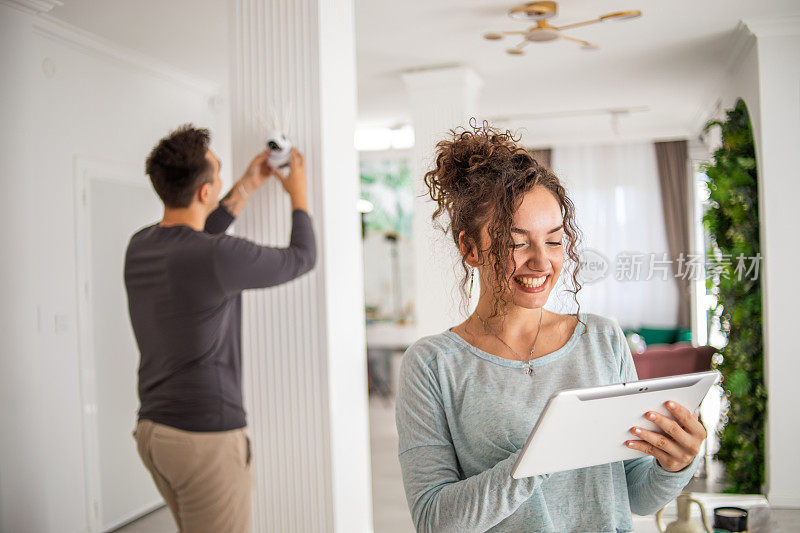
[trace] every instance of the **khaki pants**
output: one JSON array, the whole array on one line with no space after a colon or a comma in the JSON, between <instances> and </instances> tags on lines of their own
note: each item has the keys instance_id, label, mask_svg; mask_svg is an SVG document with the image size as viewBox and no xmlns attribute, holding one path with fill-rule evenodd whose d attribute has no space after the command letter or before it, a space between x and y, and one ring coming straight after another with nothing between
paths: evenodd
<instances>
[{"instance_id":1,"label":"khaki pants","mask_svg":"<svg viewBox=\"0 0 800 533\"><path fill-rule=\"evenodd\" d=\"M170 508L181 533L229 532L245 533L250 531L250 520L252 477L251 452L249 439L245 428L216 432L189 432L147 420L139 420L134 433L139 455L152 476L159 491Z\"/></svg>"}]
</instances>

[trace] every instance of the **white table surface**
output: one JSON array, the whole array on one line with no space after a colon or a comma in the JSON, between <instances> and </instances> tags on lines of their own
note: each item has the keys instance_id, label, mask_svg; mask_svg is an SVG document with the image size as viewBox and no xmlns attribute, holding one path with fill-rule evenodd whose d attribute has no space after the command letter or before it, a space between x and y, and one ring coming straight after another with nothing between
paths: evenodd
<instances>
[{"instance_id":1,"label":"white table surface","mask_svg":"<svg viewBox=\"0 0 800 533\"><path fill-rule=\"evenodd\" d=\"M387 322L375 322L366 324L366 342L368 348L382 348L404 350L409 346L419 339L416 326L412 324L399 324Z\"/></svg>"}]
</instances>

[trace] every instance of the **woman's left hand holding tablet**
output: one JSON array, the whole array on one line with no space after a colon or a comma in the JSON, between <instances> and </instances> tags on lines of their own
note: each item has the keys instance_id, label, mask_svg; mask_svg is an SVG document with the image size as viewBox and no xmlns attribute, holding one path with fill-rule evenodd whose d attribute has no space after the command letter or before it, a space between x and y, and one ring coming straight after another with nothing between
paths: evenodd
<instances>
[{"instance_id":1,"label":"woman's left hand holding tablet","mask_svg":"<svg viewBox=\"0 0 800 533\"><path fill-rule=\"evenodd\" d=\"M706 431L699 419L698 415L692 413L681 405L674 402L666 402L667 410L673 415L673 419L656 412L647 412L644 416L662 429L664 434L655 433L639 427L632 427L630 432L643 440L634 440L625 442L627 446L655 457L661 467L665 470L672 472L678 472L690 464L698 454L706 437Z\"/></svg>"}]
</instances>

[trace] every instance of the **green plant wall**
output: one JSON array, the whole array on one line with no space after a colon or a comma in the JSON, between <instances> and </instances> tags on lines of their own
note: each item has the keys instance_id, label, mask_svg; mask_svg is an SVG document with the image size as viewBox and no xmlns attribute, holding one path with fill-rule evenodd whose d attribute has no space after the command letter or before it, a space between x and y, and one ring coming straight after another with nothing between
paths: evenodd
<instances>
[{"instance_id":1,"label":"green plant wall","mask_svg":"<svg viewBox=\"0 0 800 533\"><path fill-rule=\"evenodd\" d=\"M725 465L730 492L745 493L760 493L764 482L764 432L767 396L764 381L762 330L762 294L759 270L760 253L757 168L751 122L745 103L740 99L732 110L727 111L725 121L711 121L705 129L718 126L722 128L722 146L714 153L713 162L704 168L709 180L710 206L703 219L711 238L711 254L730 260L732 265L746 266L749 272L726 270L709 281L709 289L717 293L722 329L729 341L721 351L722 359L717 365L724 378L723 387L730 403L726 423L720 433L721 446L717 456Z\"/></svg>"}]
</instances>

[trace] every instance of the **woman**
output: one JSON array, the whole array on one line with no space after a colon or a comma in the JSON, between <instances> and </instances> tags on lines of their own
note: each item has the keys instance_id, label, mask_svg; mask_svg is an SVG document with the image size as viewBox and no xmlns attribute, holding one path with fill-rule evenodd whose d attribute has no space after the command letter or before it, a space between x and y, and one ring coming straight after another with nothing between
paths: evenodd
<instances>
[{"instance_id":1,"label":"woman","mask_svg":"<svg viewBox=\"0 0 800 533\"><path fill-rule=\"evenodd\" d=\"M434 220L446 215L465 270L462 293L479 277L481 290L476 309L464 322L440 334L421 339L408 349L403 359L396 415L400 441L399 455L407 498L418 531L572 531L611 532L632 530L631 511L641 515L654 512L680 493L693 474L705 432L697 418L679 404L667 406L675 420L656 413L642 413L666 431L664 436L631 427L631 439L623 444L652 456L514 481L509 472L550 395L557 390L637 380L636 371L623 333L615 321L592 314L561 315L543 309L562 272L571 272L572 292L577 304L578 239L573 206L556 176L531 158L509 133L472 123L472 129L437 144L436 167L424 177L432 199L438 204Z\"/></svg>"}]
</instances>

